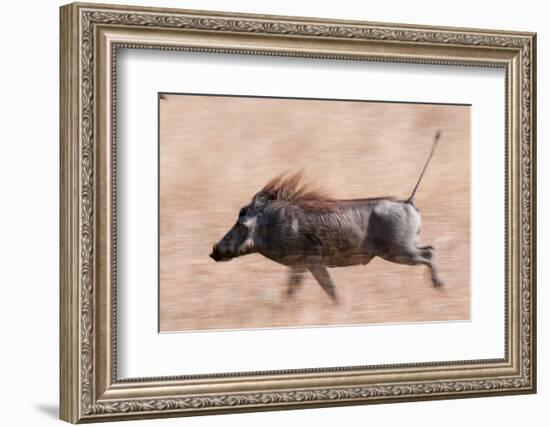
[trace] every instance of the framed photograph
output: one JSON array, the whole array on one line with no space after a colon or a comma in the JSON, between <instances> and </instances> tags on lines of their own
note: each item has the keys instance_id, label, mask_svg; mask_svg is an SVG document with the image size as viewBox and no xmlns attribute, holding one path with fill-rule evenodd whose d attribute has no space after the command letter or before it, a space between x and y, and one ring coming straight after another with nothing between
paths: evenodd
<instances>
[{"instance_id":1,"label":"framed photograph","mask_svg":"<svg viewBox=\"0 0 550 427\"><path fill-rule=\"evenodd\" d=\"M71 423L527 393L536 392L536 163L535 126L536 38L534 33L405 25L76 3L61 7L61 51L60 114L61 153L60 418Z\"/></svg>"}]
</instances>

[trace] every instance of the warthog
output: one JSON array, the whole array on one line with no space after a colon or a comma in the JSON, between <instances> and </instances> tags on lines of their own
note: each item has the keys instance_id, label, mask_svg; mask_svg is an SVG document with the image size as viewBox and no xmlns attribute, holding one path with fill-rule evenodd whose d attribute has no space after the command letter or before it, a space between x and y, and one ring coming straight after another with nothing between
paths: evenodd
<instances>
[{"instance_id":1,"label":"warthog","mask_svg":"<svg viewBox=\"0 0 550 427\"><path fill-rule=\"evenodd\" d=\"M429 269L433 286L438 287L442 285L434 260L434 247L419 245L419 235L421 228L421 218L418 210L414 205L414 196L433 154L440 135L439 130L435 136L431 151L410 197L404 200L388 197L341 200L332 199L321 190L311 187L303 182L301 173L288 176L284 174L271 180L262 190L255 194L250 203L241 209L236 223L214 247L210 257L216 261L225 261L248 254L258 253L276 262L290 267L291 271L287 294L292 294L301 283L304 272L309 271L332 299L337 300L335 286L326 267L341 267L368 263L377 256L391 262L410 265L426 265Z\"/></svg>"}]
</instances>

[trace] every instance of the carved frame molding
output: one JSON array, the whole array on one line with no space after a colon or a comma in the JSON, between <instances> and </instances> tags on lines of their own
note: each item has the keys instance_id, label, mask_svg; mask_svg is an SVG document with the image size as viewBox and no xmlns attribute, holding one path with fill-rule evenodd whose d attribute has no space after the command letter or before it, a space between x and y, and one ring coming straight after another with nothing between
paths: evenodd
<instances>
[{"instance_id":1,"label":"carved frame molding","mask_svg":"<svg viewBox=\"0 0 550 427\"><path fill-rule=\"evenodd\" d=\"M337 405L433 399L509 393L533 393L536 387L535 292L536 265L535 100L535 34L480 30L266 16L85 4L73 4L61 7L61 263L60 304L61 419L74 422ZM115 135L116 123L116 50L122 47L328 58L505 67L507 71L507 206L507 242L509 250L506 320L506 356L503 360L467 361L387 366L216 375L193 378L146 378L127 381L116 379L116 255L116 186L113 179L116 169ZM250 385L271 374L274 387L258 388ZM212 391L197 393L185 385L201 383L210 386ZM300 386L283 384L291 379ZM349 374L342 382L334 379ZM190 38L176 43L177 37Z\"/></svg>"}]
</instances>

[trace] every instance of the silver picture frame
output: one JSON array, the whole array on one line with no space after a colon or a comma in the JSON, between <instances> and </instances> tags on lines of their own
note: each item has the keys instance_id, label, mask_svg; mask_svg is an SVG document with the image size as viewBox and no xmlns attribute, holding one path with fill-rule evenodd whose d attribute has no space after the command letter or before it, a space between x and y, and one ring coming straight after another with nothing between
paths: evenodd
<instances>
[{"instance_id":1,"label":"silver picture frame","mask_svg":"<svg viewBox=\"0 0 550 427\"><path fill-rule=\"evenodd\" d=\"M60 305L60 418L72 423L348 405L529 393L536 392L536 37L535 33L363 22L77 3L60 8L60 134L61 138ZM507 84L502 93L506 104L506 160L504 181L506 189L505 234L506 247L505 296L505 357L500 359L277 371L209 374L201 376L119 379L117 375L116 292L116 76L117 48L210 52L231 54L264 55L457 66L503 67Z\"/></svg>"}]
</instances>

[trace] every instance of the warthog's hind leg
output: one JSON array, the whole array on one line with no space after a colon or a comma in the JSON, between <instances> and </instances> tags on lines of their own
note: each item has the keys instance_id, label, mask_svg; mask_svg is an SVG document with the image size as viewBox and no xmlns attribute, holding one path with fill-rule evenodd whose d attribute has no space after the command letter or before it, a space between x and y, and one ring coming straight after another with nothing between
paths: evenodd
<instances>
[{"instance_id":1,"label":"warthog's hind leg","mask_svg":"<svg viewBox=\"0 0 550 427\"><path fill-rule=\"evenodd\" d=\"M440 287L444 285L444 284L439 275L434 259L435 249L431 246L425 246L417 248L420 254L420 263L426 265L430 270L432 283L434 287Z\"/></svg>"},{"instance_id":2,"label":"warthog's hind leg","mask_svg":"<svg viewBox=\"0 0 550 427\"><path fill-rule=\"evenodd\" d=\"M434 260L434 255L435 251L433 247L428 245L428 246L415 247L411 248L405 248L401 251L394 252L391 254L381 254L379 256L391 262L409 265L425 265L429 268L431 276L431 280L434 287L440 287L444 284L439 275L437 267Z\"/></svg>"},{"instance_id":3,"label":"warthog's hind leg","mask_svg":"<svg viewBox=\"0 0 550 427\"><path fill-rule=\"evenodd\" d=\"M330 276L326 267L319 265L313 265L308 267L309 270L320 285L323 289L331 298L335 303L339 301L338 300L335 289L335 286Z\"/></svg>"}]
</instances>

